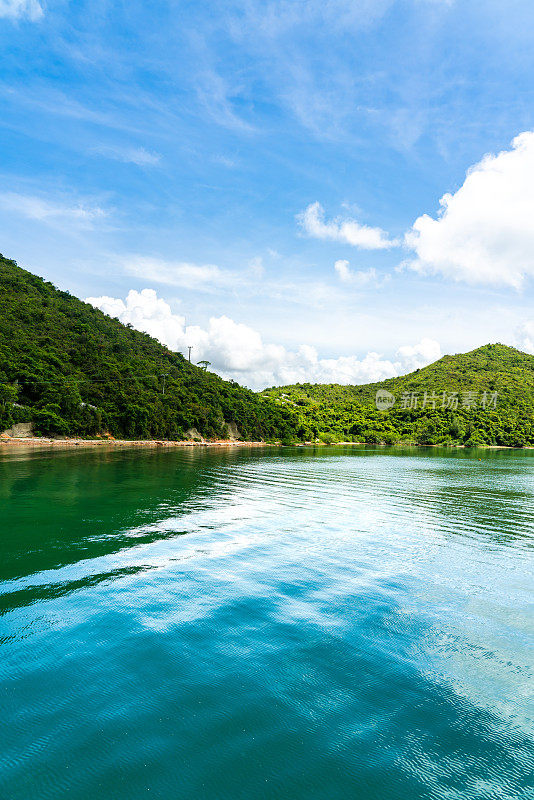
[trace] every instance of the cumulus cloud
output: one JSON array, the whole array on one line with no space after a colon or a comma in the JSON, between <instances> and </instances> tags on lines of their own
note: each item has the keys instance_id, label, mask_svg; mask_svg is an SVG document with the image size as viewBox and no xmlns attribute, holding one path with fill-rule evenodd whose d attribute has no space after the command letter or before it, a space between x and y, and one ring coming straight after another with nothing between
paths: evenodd
<instances>
[{"instance_id":1,"label":"cumulus cloud","mask_svg":"<svg viewBox=\"0 0 534 800\"><path fill-rule=\"evenodd\" d=\"M336 218L326 222L324 210L319 202L313 202L297 218L299 224L306 234L315 238L342 242L362 249L377 250L388 249L397 246L398 242L389 238L387 233L378 227L372 227L359 223L353 219Z\"/></svg>"},{"instance_id":2,"label":"cumulus cloud","mask_svg":"<svg viewBox=\"0 0 534 800\"><path fill-rule=\"evenodd\" d=\"M375 268L370 268L366 270L355 271L350 269L350 263L348 260L340 259L334 263L334 267L340 279L343 283L350 284L359 287L369 286L382 287L391 277L387 275L381 277L377 272Z\"/></svg>"},{"instance_id":3,"label":"cumulus cloud","mask_svg":"<svg viewBox=\"0 0 534 800\"><path fill-rule=\"evenodd\" d=\"M515 331L514 344L518 349L528 353L534 354L534 320L529 320L520 325Z\"/></svg>"},{"instance_id":4,"label":"cumulus cloud","mask_svg":"<svg viewBox=\"0 0 534 800\"><path fill-rule=\"evenodd\" d=\"M43 10L38 0L0 0L0 18L22 19L25 18L35 22L43 16Z\"/></svg>"},{"instance_id":5,"label":"cumulus cloud","mask_svg":"<svg viewBox=\"0 0 534 800\"><path fill-rule=\"evenodd\" d=\"M407 345L400 347L397 352L397 356L401 359L403 366L407 372L419 369L439 359L442 355L439 343L435 340L428 338L423 338L420 342L413 346Z\"/></svg>"},{"instance_id":6,"label":"cumulus cloud","mask_svg":"<svg viewBox=\"0 0 534 800\"><path fill-rule=\"evenodd\" d=\"M534 131L522 133L513 140L511 149L492 155L487 155L469 170L462 186L454 194L446 194L440 199L441 210L435 219L425 214L419 217L405 237L405 244L416 252L416 258L406 263L410 268L422 273L440 273L446 277L471 283L499 284L520 288L527 277L534 276Z\"/></svg>"},{"instance_id":7,"label":"cumulus cloud","mask_svg":"<svg viewBox=\"0 0 534 800\"><path fill-rule=\"evenodd\" d=\"M225 378L232 378L255 389L260 389L273 385L291 384L297 382L318 382L350 384L373 382L410 371L440 357L441 353L438 343L426 338L416 345L399 348L393 360L384 359L380 353L371 352L360 359L355 356L345 356L337 358L320 358L315 348L305 344L291 351L280 345L264 342L259 332L226 316L212 317L205 328L194 325L186 325L185 317L172 312L171 307L150 288L141 291L131 290L125 300L104 296L86 298L88 302L124 323L148 333L172 349L186 354L188 346L192 347L192 361L209 360L212 369Z\"/></svg>"}]
</instances>

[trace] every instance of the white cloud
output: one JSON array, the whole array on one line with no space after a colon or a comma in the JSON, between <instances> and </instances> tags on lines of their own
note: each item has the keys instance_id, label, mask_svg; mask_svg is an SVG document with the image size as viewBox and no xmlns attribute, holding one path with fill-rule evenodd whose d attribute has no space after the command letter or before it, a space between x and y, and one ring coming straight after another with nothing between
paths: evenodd
<instances>
[{"instance_id":1,"label":"white cloud","mask_svg":"<svg viewBox=\"0 0 534 800\"><path fill-rule=\"evenodd\" d=\"M43 16L43 8L37 0L0 0L0 18L6 18L19 19L26 18L32 21L36 21Z\"/></svg>"},{"instance_id":2,"label":"white cloud","mask_svg":"<svg viewBox=\"0 0 534 800\"><path fill-rule=\"evenodd\" d=\"M262 304L268 299L272 302L317 308L322 308L346 301L346 292L344 287L320 280L286 280L278 275L273 275L266 269L262 256L251 257L245 264L236 269L222 268L215 264L200 264L184 261L174 261L138 254L124 254L110 257L110 266L148 282L166 285L203 293L225 293L237 298L261 298ZM390 277L382 277L373 269L354 273L354 284L363 290L383 285Z\"/></svg>"},{"instance_id":3,"label":"white cloud","mask_svg":"<svg viewBox=\"0 0 534 800\"><path fill-rule=\"evenodd\" d=\"M235 169L240 165L237 159L233 158L223 155L217 155L213 157L213 161L218 164L229 169Z\"/></svg>"},{"instance_id":4,"label":"white cloud","mask_svg":"<svg viewBox=\"0 0 534 800\"><path fill-rule=\"evenodd\" d=\"M93 151L105 157L126 163L132 163L138 166L156 166L161 160L161 156L157 153L148 151L142 147L126 147L102 145Z\"/></svg>"},{"instance_id":5,"label":"white cloud","mask_svg":"<svg viewBox=\"0 0 534 800\"><path fill-rule=\"evenodd\" d=\"M423 367L439 359L442 355L439 343L435 340L428 338L423 338L420 342L412 346L402 346L397 350L397 355L401 360L406 371L412 371Z\"/></svg>"},{"instance_id":6,"label":"white cloud","mask_svg":"<svg viewBox=\"0 0 534 800\"><path fill-rule=\"evenodd\" d=\"M104 217L106 213L102 208L95 206L91 207L80 203L73 205L63 204L37 196L27 195L11 192L0 193L0 207L9 212L16 213L31 219L44 222L53 222L65 220L72 222L85 223L90 223L98 218Z\"/></svg>"},{"instance_id":7,"label":"white cloud","mask_svg":"<svg viewBox=\"0 0 534 800\"><path fill-rule=\"evenodd\" d=\"M370 268L366 270L354 271L350 269L350 264L348 260L340 259L334 263L334 267L340 279L343 283L350 284L359 287L369 286L371 285L379 288L390 280L389 274L382 277L378 274L375 268Z\"/></svg>"},{"instance_id":8,"label":"white cloud","mask_svg":"<svg viewBox=\"0 0 534 800\"><path fill-rule=\"evenodd\" d=\"M212 264L202 265L186 262L170 261L138 255L122 258L123 265L127 273L158 283L176 286L183 288L202 291L212 291L218 288L235 284L239 279L237 275Z\"/></svg>"},{"instance_id":9,"label":"white cloud","mask_svg":"<svg viewBox=\"0 0 534 800\"><path fill-rule=\"evenodd\" d=\"M262 257L258 256L251 259L248 266L251 275L256 278L261 278L264 276L265 270Z\"/></svg>"},{"instance_id":10,"label":"white cloud","mask_svg":"<svg viewBox=\"0 0 534 800\"><path fill-rule=\"evenodd\" d=\"M389 249L398 245L397 241L389 239L388 234L378 227L372 227L359 223L353 219L336 218L330 221L325 221L324 209L319 202L313 202L301 214L297 215L297 220L304 231L310 236L315 238L342 242L359 248L372 250Z\"/></svg>"},{"instance_id":11,"label":"white cloud","mask_svg":"<svg viewBox=\"0 0 534 800\"><path fill-rule=\"evenodd\" d=\"M195 76L198 99L209 115L216 123L229 129L244 133L253 131L254 127L239 115L239 97L243 88L238 84L229 81L214 68L209 66L211 55L199 38L197 42L198 51L197 55L199 64L205 64L205 69L197 72Z\"/></svg>"},{"instance_id":12,"label":"white cloud","mask_svg":"<svg viewBox=\"0 0 534 800\"><path fill-rule=\"evenodd\" d=\"M521 351L534 354L534 319L525 322L518 327L515 332L514 345Z\"/></svg>"},{"instance_id":13,"label":"white cloud","mask_svg":"<svg viewBox=\"0 0 534 800\"><path fill-rule=\"evenodd\" d=\"M425 214L419 217L405 237L405 244L416 252L416 258L406 265L420 273L440 273L446 277L471 283L499 284L520 288L527 277L534 274L534 132L523 132L513 140L512 149L486 156L469 170L462 186L453 194L446 194L440 199L441 209L436 219Z\"/></svg>"},{"instance_id":14,"label":"white cloud","mask_svg":"<svg viewBox=\"0 0 534 800\"><path fill-rule=\"evenodd\" d=\"M439 345L434 340L424 339L417 345L401 347L393 360L384 359L379 353L371 352L360 359L355 356L344 356L337 358L320 358L314 346L302 345L292 352L281 345L264 342L258 332L225 316L211 318L206 328L186 325L185 317L173 313L169 305L150 288L139 291L131 290L125 300L105 296L86 298L88 302L106 313L117 317L123 322L148 333L172 349L186 354L188 346L192 346L192 361L197 362L204 359L211 363L211 368L225 378L232 378L255 389L273 385L290 384L297 382L334 382L352 384L372 382L397 375L425 365L441 355Z\"/></svg>"},{"instance_id":15,"label":"white cloud","mask_svg":"<svg viewBox=\"0 0 534 800\"><path fill-rule=\"evenodd\" d=\"M309 0L302 4L296 4L290 0L265 0L259 3L246 3L240 4L239 28L243 35L253 36L256 42L258 36L269 42L295 29L301 30L310 26L320 25L330 30L354 31L366 27L383 16L394 0L330 0ZM236 21L233 25L234 33L237 26Z\"/></svg>"}]
</instances>

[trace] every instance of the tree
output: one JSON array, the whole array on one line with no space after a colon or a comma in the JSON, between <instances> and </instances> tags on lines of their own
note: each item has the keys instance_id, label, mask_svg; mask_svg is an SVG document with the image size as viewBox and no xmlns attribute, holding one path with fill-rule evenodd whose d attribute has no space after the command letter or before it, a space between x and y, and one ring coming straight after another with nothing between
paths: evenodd
<instances>
[{"instance_id":1,"label":"tree","mask_svg":"<svg viewBox=\"0 0 534 800\"><path fill-rule=\"evenodd\" d=\"M13 385L8 384L0 383L0 406L4 411L7 406L16 402L18 394L18 387Z\"/></svg>"}]
</instances>

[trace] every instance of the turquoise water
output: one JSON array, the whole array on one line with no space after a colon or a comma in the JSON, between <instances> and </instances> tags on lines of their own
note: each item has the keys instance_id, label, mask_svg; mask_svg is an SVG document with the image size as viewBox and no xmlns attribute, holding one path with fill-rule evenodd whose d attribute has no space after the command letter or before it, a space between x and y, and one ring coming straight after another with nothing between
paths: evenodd
<instances>
[{"instance_id":1,"label":"turquoise water","mask_svg":"<svg viewBox=\"0 0 534 800\"><path fill-rule=\"evenodd\" d=\"M460 451L334 448L311 450L91 450L0 453L1 552L0 617L1 738L0 795L1 800L90 799L230 800L299 799L531 798L534 761L533 653L533 452L521 451Z\"/></svg>"}]
</instances>

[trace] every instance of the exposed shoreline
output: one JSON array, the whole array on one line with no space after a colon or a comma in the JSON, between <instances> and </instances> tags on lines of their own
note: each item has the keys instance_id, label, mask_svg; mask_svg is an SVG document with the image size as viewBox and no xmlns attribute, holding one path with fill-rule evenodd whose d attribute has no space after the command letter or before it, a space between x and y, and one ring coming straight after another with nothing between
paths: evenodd
<instances>
[{"instance_id":1,"label":"exposed shoreline","mask_svg":"<svg viewBox=\"0 0 534 800\"><path fill-rule=\"evenodd\" d=\"M67 439L40 437L8 437L0 439L0 445L15 446L22 446L26 445L35 446L43 445L59 447L92 446L100 447L104 446L117 447L232 447L236 446L241 447L245 446L252 447L268 447L279 446L277 444L253 441L221 440L207 440L203 441L193 440L178 441L168 440L131 440L107 439L81 439L77 438Z\"/></svg>"},{"instance_id":2,"label":"exposed shoreline","mask_svg":"<svg viewBox=\"0 0 534 800\"><path fill-rule=\"evenodd\" d=\"M217 447L221 448L236 447L281 447L282 443L278 442L228 440L185 440L181 441L165 440L154 440L87 439L71 438L23 437L1 437L0 444L10 447L31 446L31 447L48 446L63 448L84 446L89 447L163 447L167 448L200 447ZM457 449L478 449L493 450L497 449L532 450L534 446L514 447L498 445L480 445L475 448L461 444L443 445L407 443L397 443L389 445L378 443L354 442L338 442L330 444L319 442L300 442L290 446L302 447L370 446L375 447L428 447L435 448L439 447L452 450Z\"/></svg>"}]
</instances>

